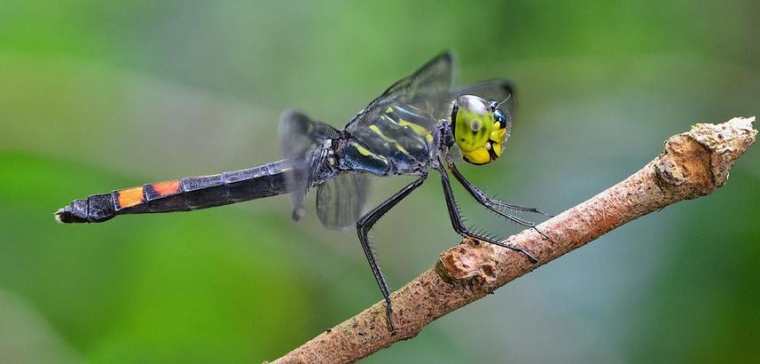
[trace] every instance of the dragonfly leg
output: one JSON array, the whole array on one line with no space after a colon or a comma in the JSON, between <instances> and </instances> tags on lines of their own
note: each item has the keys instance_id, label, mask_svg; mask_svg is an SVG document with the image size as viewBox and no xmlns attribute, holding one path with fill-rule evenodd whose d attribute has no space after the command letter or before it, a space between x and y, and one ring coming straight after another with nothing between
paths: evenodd
<instances>
[{"instance_id":1,"label":"dragonfly leg","mask_svg":"<svg viewBox=\"0 0 760 364\"><path fill-rule=\"evenodd\" d=\"M490 211L515 223L524 226L529 227L533 229L549 241L553 241L550 237L536 227L536 224L532 222L515 215L509 214L506 210L529 212L540 214L547 216L552 216L534 208L524 207L510 204L491 197L479 188L466 179L456 167L453 163L448 163L453 175L475 200Z\"/></svg>"},{"instance_id":2,"label":"dragonfly leg","mask_svg":"<svg viewBox=\"0 0 760 364\"><path fill-rule=\"evenodd\" d=\"M416 180L406 186L359 219L356 224L357 232L361 245L370 266L373 275L380 289L386 304L386 314L389 327L392 332L395 331L392 319L392 306L390 298L390 289L378 264L376 258L369 241L368 234L375 223L387 212L422 184L427 176L423 175Z\"/></svg>"},{"instance_id":3,"label":"dragonfly leg","mask_svg":"<svg viewBox=\"0 0 760 364\"><path fill-rule=\"evenodd\" d=\"M494 209L504 209L523 212L527 212L539 214L549 217L553 216L536 208L519 206L507 203L491 197L479 188L465 178L463 174L459 171L455 164L449 162L449 166L454 176L473 197L479 202L493 211L499 213Z\"/></svg>"},{"instance_id":4,"label":"dragonfly leg","mask_svg":"<svg viewBox=\"0 0 760 364\"><path fill-rule=\"evenodd\" d=\"M472 231L464 223L453 193L447 171L442 167L438 169L441 175L442 185L451 222L453 227L456 232L465 237L469 237L512 250L520 253L527 257L532 263L537 263L538 259L531 253L519 247L504 243L492 237Z\"/></svg>"}]
</instances>

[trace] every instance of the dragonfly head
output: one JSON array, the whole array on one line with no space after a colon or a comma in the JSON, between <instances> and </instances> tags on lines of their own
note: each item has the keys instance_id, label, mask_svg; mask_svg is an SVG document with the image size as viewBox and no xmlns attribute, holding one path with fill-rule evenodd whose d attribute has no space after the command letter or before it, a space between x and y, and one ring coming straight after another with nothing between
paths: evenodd
<instances>
[{"instance_id":1,"label":"dragonfly head","mask_svg":"<svg viewBox=\"0 0 760 364\"><path fill-rule=\"evenodd\" d=\"M501 109L496 101L488 101L480 97L471 95L463 95L456 98L452 111L452 129L455 142L462 152L463 159L471 164L482 165L489 163L501 156L504 145L510 133L511 122Z\"/></svg>"}]
</instances>

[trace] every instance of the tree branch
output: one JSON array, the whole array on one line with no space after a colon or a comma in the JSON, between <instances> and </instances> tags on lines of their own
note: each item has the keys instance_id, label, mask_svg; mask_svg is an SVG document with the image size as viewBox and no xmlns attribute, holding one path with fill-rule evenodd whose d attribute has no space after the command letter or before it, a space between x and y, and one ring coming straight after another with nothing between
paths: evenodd
<instances>
[{"instance_id":1,"label":"tree branch","mask_svg":"<svg viewBox=\"0 0 760 364\"><path fill-rule=\"evenodd\" d=\"M584 202L540 224L538 228L553 239L547 240L531 228L508 238L507 242L532 252L540 260L540 264L531 264L522 254L469 239L441 253L440 258L435 267L424 272L393 294L395 334L389 332L385 319L385 308L382 300L332 329L326 331L274 362L279 363L343 363L356 361L396 342L414 337L431 321L483 297L509 282L591 241L615 228L646 214L659 210L675 202L707 195L723 185L734 162L754 143L757 132L752 125L755 118L736 118L721 124L697 124L688 132L670 137L665 143L664 152L628 178Z\"/></svg>"}]
</instances>

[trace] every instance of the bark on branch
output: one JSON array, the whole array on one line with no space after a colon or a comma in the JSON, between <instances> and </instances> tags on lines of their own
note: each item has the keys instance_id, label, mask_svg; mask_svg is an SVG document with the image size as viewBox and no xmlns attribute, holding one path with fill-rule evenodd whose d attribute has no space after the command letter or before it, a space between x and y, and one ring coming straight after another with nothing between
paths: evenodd
<instances>
[{"instance_id":1,"label":"bark on branch","mask_svg":"<svg viewBox=\"0 0 760 364\"><path fill-rule=\"evenodd\" d=\"M679 201L707 195L723 185L735 160L744 153L755 140L757 132L752 125L754 118L735 118L721 124L696 124L690 131L670 137L665 143L664 152L631 176L588 200L542 223L538 228L554 240L549 241L530 228L508 238L508 242L532 252L539 258L540 264L531 264L523 255L488 244L468 240L441 253L438 263L392 294L396 332L392 335L385 322L385 308L382 300L331 329L326 331L274 362L279 363L343 363L356 361L396 342L414 337L431 321L483 297L511 281L589 242L623 224Z\"/></svg>"}]
</instances>

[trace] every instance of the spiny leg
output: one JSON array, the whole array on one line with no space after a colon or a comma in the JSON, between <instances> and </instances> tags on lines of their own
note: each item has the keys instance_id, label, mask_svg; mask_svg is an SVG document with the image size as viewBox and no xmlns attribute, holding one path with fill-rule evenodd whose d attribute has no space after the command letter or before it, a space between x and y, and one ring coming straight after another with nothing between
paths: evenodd
<instances>
[{"instance_id":1,"label":"spiny leg","mask_svg":"<svg viewBox=\"0 0 760 364\"><path fill-rule=\"evenodd\" d=\"M533 263L537 263L538 259L533 255L524 249L503 243L487 235L474 232L467 227L462 220L462 217L455 199L448 176L446 169L442 167L437 170L440 171L443 190L451 222L453 227L456 232L465 237L470 237L509 249L523 254Z\"/></svg>"},{"instance_id":2,"label":"spiny leg","mask_svg":"<svg viewBox=\"0 0 760 364\"><path fill-rule=\"evenodd\" d=\"M428 175L424 175L406 186L372 210L360 218L356 225L357 229L357 233L363 250L379 287L386 303L386 314L389 327L392 332L395 331L392 319L392 306L390 298L390 290L376 260L375 255L371 248L368 233L376 222L387 212L419 186L423 183Z\"/></svg>"},{"instance_id":3,"label":"spiny leg","mask_svg":"<svg viewBox=\"0 0 760 364\"><path fill-rule=\"evenodd\" d=\"M448 165L455 177L475 199L490 208L502 208L515 211L527 212L539 214L549 217L553 216L536 208L519 206L520 205L514 205L491 197L464 177L464 176L458 169L454 163L449 163Z\"/></svg>"},{"instance_id":4,"label":"spiny leg","mask_svg":"<svg viewBox=\"0 0 760 364\"><path fill-rule=\"evenodd\" d=\"M448 165L455 177L460 183L478 202L489 210L513 222L523 226L529 227L533 229L549 241L554 242L551 238L536 227L535 223L510 214L500 209L501 208L516 211L530 212L540 214L547 216L551 216L535 208L531 208L514 205L492 198L479 188L466 179L456 167L455 164L450 162Z\"/></svg>"}]
</instances>

